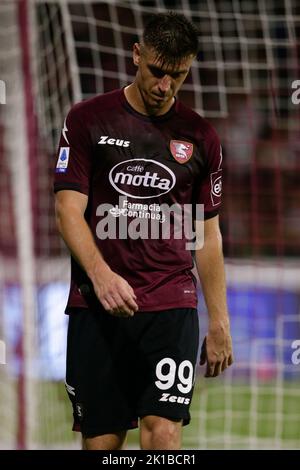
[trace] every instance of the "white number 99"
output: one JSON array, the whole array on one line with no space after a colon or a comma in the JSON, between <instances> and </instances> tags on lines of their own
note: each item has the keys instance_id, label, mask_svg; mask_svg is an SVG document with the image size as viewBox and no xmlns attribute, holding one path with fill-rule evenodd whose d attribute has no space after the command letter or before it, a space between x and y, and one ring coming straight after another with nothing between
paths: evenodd
<instances>
[{"instance_id":1,"label":"white number 99","mask_svg":"<svg viewBox=\"0 0 300 470\"><path fill-rule=\"evenodd\" d=\"M177 386L178 390L183 393L189 393L192 387L193 383L193 366L191 362L187 360L186 360L182 362L181 362L178 369L178 377L180 381L180 382ZM186 376L185 378L186 372L185 374L186 369L188 371Z\"/></svg>"},{"instance_id":2,"label":"white number 99","mask_svg":"<svg viewBox=\"0 0 300 470\"><path fill-rule=\"evenodd\" d=\"M164 358L160 361L159 361L156 367L156 375L158 379L155 383L158 388L162 390L165 390L172 387L175 381L176 365L175 361L173 359L169 358ZM165 372L167 373L163 373L163 368L168 370Z\"/></svg>"},{"instance_id":3,"label":"white number 99","mask_svg":"<svg viewBox=\"0 0 300 470\"><path fill-rule=\"evenodd\" d=\"M164 358L160 361L159 361L156 367L156 377L159 379L154 383L158 388L162 390L166 390L170 388L174 385L176 373L176 362L171 358ZM178 390L182 393L189 393L192 388L193 384L193 366L191 362L187 360L183 360L179 365L178 370L178 378L180 382L177 385Z\"/></svg>"}]
</instances>

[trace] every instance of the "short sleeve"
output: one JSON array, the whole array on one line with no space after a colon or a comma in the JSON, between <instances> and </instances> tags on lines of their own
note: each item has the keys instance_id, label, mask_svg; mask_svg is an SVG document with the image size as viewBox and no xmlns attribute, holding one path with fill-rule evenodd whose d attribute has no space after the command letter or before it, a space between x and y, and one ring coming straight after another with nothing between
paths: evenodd
<instances>
[{"instance_id":1,"label":"short sleeve","mask_svg":"<svg viewBox=\"0 0 300 470\"><path fill-rule=\"evenodd\" d=\"M90 138L87 127L81 116L80 105L72 108L64 122L61 134L56 161L54 181L54 192L65 189L75 190L88 195L89 191L90 178L92 158L92 147Z\"/></svg>"},{"instance_id":2,"label":"short sleeve","mask_svg":"<svg viewBox=\"0 0 300 470\"><path fill-rule=\"evenodd\" d=\"M221 204L222 188L222 167L221 167L223 158L222 153L222 149L219 138L215 130L211 127L204 143L205 157L206 164L205 165L205 172L196 195L196 203L204 205L204 219L208 219L213 217L218 214L219 208Z\"/></svg>"}]
</instances>

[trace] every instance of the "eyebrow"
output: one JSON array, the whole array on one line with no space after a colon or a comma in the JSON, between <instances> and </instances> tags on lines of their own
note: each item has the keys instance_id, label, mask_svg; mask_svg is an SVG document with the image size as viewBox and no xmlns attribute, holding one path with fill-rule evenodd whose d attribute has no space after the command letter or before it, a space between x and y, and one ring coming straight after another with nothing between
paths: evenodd
<instances>
[{"instance_id":1,"label":"eyebrow","mask_svg":"<svg viewBox=\"0 0 300 470\"><path fill-rule=\"evenodd\" d=\"M159 72L172 75L173 74L180 74L187 73L188 71L188 69L177 70L169 71L163 69L153 64L148 64L148 67L156 71L160 71Z\"/></svg>"}]
</instances>

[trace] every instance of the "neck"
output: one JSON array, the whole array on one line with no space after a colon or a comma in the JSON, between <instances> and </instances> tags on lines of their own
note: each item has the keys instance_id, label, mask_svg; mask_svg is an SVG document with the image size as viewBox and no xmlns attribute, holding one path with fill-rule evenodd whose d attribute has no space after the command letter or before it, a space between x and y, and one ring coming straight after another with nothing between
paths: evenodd
<instances>
[{"instance_id":1,"label":"neck","mask_svg":"<svg viewBox=\"0 0 300 470\"><path fill-rule=\"evenodd\" d=\"M133 109L142 114L149 116L157 116L162 115L167 113L173 105L175 100L174 97L162 107L153 107L149 106L145 100L142 92L135 81L133 83L124 88L124 92L126 99Z\"/></svg>"}]
</instances>

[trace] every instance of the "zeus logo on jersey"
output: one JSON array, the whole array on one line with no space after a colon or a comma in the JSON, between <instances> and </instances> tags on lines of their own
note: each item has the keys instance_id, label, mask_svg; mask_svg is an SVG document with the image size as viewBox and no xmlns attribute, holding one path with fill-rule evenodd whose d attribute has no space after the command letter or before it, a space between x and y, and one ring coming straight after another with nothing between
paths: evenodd
<instances>
[{"instance_id":1,"label":"zeus logo on jersey","mask_svg":"<svg viewBox=\"0 0 300 470\"><path fill-rule=\"evenodd\" d=\"M130 141L120 139L110 138L108 137L110 136L101 136L99 141L98 144L102 144L114 145L124 147L129 147L130 145Z\"/></svg>"},{"instance_id":2,"label":"zeus logo on jersey","mask_svg":"<svg viewBox=\"0 0 300 470\"><path fill-rule=\"evenodd\" d=\"M176 181L175 174L165 165L154 160L148 159L133 159L120 162L112 168L109 174L109 180L114 189L119 192L119 193L132 198L144 199L158 197L169 192L175 185Z\"/></svg>"},{"instance_id":3,"label":"zeus logo on jersey","mask_svg":"<svg viewBox=\"0 0 300 470\"><path fill-rule=\"evenodd\" d=\"M67 170L69 158L69 154L70 148L68 147L60 147L59 154L56 167L56 173L65 173Z\"/></svg>"},{"instance_id":4,"label":"zeus logo on jersey","mask_svg":"<svg viewBox=\"0 0 300 470\"><path fill-rule=\"evenodd\" d=\"M186 398L182 396L178 396L172 395L169 393L162 393L162 395L159 401L166 402L178 403L188 405L190 402L190 398Z\"/></svg>"}]
</instances>

